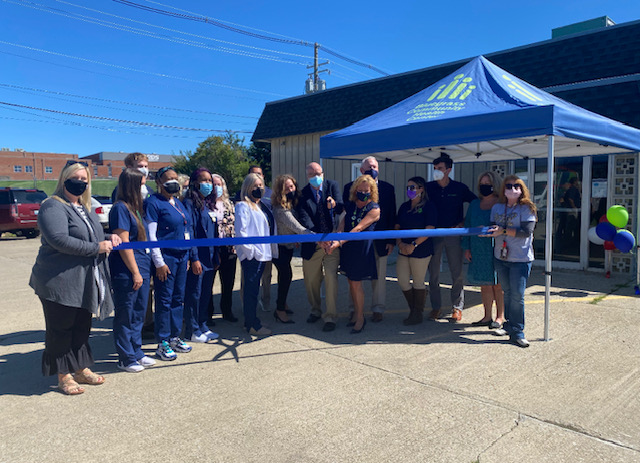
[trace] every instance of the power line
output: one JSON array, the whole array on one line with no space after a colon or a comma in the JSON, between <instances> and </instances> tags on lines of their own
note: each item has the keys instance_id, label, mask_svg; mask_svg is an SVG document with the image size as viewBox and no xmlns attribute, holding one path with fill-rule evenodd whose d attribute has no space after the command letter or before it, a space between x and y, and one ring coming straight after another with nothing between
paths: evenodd
<instances>
[{"instance_id":1,"label":"power line","mask_svg":"<svg viewBox=\"0 0 640 463\"><path fill-rule=\"evenodd\" d=\"M254 119L259 119L258 117L212 112L182 108L178 108L130 102L125 101L93 97L79 95L61 92L14 85L0 83L0 86L8 87L54 94L94 100L129 105L147 107L152 108L186 112L216 115L230 117Z\"/></svg>"},{"instance_id":2,"label":"power line","mask_svg":"<svg viewBox=\"0 0 640 463\"><path fill-rule=\"evenodd\" d=\"M98 64L123 70L135 72L153 76L174 79L194 83L213 86L237 91L248 92L282 97L286 97L286 95L271 92L267 92L221 84L193 79L161 73L157 73L149 71L140 70L126 66L103 62L75 56L47 50L37 48L0 40L0 44L3 44L48 54L82 61L94 64Z\"/></svg>"},{"instance_id":3,"label":"power line","mask_svg":"<svg viewBox=\"0 0 640 463\"><path fill-rule=\"evenodd\" d=\"M229 23L223 22L217 19L198 15L177 13L136 3L129 0L113 0L114 2L142 10L170 17L204 23L237 33L251 37L279 43L303 46L308 47L314 47L314 43L295 39L277 37L249 31L244 26L238 27ZM323 46L319 48L335 57L379 73L385 76L390 74L374 66L354 59Z\"/></svg>"},{"instance_id":4,"label":"power line","mask_svg":"<svg viewBox=\"0 0 640 463\"><path fill-rule=\"evenodd\" d=\"M212 129L208 129L185 127L175 126L146 122L127 120L115 118L99 116L88 115L69 112L36 107L7 102L0 101L0 105L46 112L71 116L88 118L96 120L115 122L137 125L145 127L179 130L210 132L227 132L230 130ZM254 133L250 131L230 131L236 133Z\"/></svg>"}]
</instances>

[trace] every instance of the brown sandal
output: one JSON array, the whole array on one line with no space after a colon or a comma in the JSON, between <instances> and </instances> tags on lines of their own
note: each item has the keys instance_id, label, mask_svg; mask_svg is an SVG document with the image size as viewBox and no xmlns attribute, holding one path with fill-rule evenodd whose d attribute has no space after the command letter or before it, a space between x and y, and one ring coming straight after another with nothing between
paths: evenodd
<instances>
[{"instance_id":1,"label":"brown sandal","mask_svg":"<svg viewBox=\"0 0 640 463\"><path fill-rule=\"evenodd\" d=\"M75 374L75 378L76 382L81 384L96 385L100 385L105 382L105 378L102 376L94 373L89 370L88 374L83 371Z\"/></svg>"},{"instance_id":2,"label":"brown sandal","mask_svg":"<svg viewBox=\"0 0 640 463\"><path fill-rule=\"evenodd\" d=\"M66 377L68 378L58 383L58 389L63 393L67 395L78 395L84 393L84 389L71 377Z\"/></svg>"}]
</instances>

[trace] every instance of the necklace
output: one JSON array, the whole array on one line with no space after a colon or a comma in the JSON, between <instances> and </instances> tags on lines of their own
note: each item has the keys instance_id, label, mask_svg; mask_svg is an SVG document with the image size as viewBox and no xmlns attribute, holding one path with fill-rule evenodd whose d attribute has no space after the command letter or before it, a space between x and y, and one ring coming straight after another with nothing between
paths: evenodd
<instances>
[{"instance_id":1,"label":"necklace","mask_svg":"<svg viewBox=\"0 0 640 463\"><path fill-rule=\"evenodd\" d=\"M355 228L356 225L360 223L365 214L367 206L368 205L364 205L361 209L355 208L353 214L351 218L351 229ZM357 212L360 211L359 213Z\"/></svg>"}]
</instances>

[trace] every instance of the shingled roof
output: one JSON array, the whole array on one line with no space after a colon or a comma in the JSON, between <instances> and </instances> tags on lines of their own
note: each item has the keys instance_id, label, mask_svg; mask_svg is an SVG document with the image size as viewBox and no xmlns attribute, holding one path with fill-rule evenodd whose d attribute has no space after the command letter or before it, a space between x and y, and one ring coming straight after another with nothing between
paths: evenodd
<instances>
[{"instance_id":1,"label":"shingled roof","mask_svg":"<svg viewBox=\"0 0 640 463\"><path fill-rule=\"evenodd\" d=\"M572 103L640 129L640 55L640 20L609 27L563 37L485 55L490 61L535 86L543 88ZM286 136L337 130L378 112L420 91L464 65L469 59L331 89L321 92L267 103L251 140L265 140Z\"/></svg>"}]
</instances>

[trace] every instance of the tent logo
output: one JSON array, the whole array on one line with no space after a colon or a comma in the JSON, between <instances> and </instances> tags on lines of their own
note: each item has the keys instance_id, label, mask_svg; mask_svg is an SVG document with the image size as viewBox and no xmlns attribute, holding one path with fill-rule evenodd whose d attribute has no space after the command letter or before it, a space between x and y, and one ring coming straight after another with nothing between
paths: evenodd
<instances>
[{"instance_id":1,"label":"tent logo","mask_svg":"<svg viewBox=\"0 0 640 463\"><path fill-rule=\"evenodd\" d=\"M442 100L448 96L448 99L454 99L465 100L477 86L468 84L473 80L471 77L464 77L464 73L462 73L455 76L453 81L446 85L444 84L438 87L428 99L429 102L435 99Z\"/></svg>"},{"instance_id":2,"label":"tent logo","mask_svg":"<svg viewBox=\"0 0 640 463\"><path fill-rule=\"evenodd\" d=\"M506 75L504 73L501 77L510 83L507 86L521 95L528 99L534 103L541 102L544 100L536 96L530 91L525 88L517 82Z\"/></svg>"}]
</instances>

